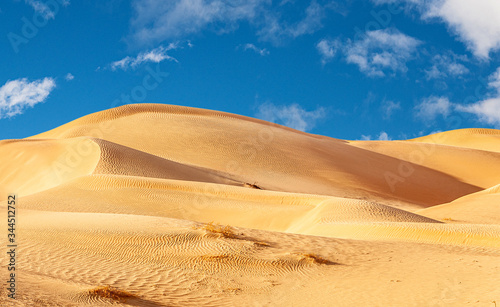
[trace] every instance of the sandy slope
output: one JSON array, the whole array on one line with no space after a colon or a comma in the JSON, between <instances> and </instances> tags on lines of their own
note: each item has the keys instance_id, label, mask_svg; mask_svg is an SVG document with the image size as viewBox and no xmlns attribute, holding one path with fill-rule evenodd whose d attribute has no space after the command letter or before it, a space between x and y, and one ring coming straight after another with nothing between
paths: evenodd
<instances>
[{"instance_id":1,"label":"sandy slope","mask_svg":"<svg viewBox=\"0 0 500 307\"><path fill-rule=\"evenodd\" d=\"M500 131L492 129L461 129L438 133L414 139L408 141L436 144L447 145L459 147L476 149L496 152L500 152Z\"/></svg>"},{"instance_id":2,"label":"sandy slope","mask_svg":"<svg viewBox=\"0 0 500 307\"><path fill-rule=\"evenodd\" d=\"M412 177L419 174L419 169L409 167L409 163L411 163L435 170L453 177L463 182L485 189L490 187L499 183L498 178L498 174L500 174L500 152L494 152L469 148L455 147L440 144L418 143L411 141L393 141L389 142L379 141L358 141L350 143L354 146L396 158L401 161L401 169L395 174L397 177L395 187L397 190L408 177ZM433 182L432 177L422 174L422 180ZM446 139L446 133L441 139ZM454 130L450 135L454 136Z\"/></svg>"},{"instance_id":3,"label":"sandy slope","mask_svg":"<svg viewBox=\"0 0 500 307\"><path fill-rule=\"evenodd\" d=\"M497 185L488 189L462 197L450 203L440 205L421 210L417 213L427 216L458 223L475 223L500 225L500 185Z\"/></svg>"},{"instance_id":4,"label":"sandy slope","mask_svg":"<svg viewBox=\"0 0 500 307\"><path fill-rule=\"evenodd\" d=\"M20 195L17 230L19 239L18 281L18 306L95 306L116 303L133 306L463 306L493 306L500 301L500 228L498 199L500 176L500 141L497 130L476 129L453 131L407 141L370 142L346 141L308 134L266 122L226 113L174 106L146 104L127 106L92 114L28 139L0 141L0 209L6 211L7 192ZM89 294L87 290L106 284L136 295L122 302ZM223 232L221 227L202 224L213 221L232 226ZM0 306L12 304L1 289ZM0 227L7 229L6 220L1 218ZM3 256L0 263L4 267L8 260Z\"/></svg>"},{"instance_id":5,"label":"sandy slope","mask_svg":"<svg viewBox=\"0 0 500 307\"><path fill-rule=\"evenodd\" d=\"M139 298L127 300L133 306L345 306L442 306L446 305L463 306L469 303L476 306L492 306L500 294L496 283L500 269L498 262L499 253L476 248L394 242L355 241L234 228L235 238L228 238L195 228L191 222L166 218L135 215L23 211L19 234L22 238L19 263L22 279L18 289L22 304L30 306L96 306L110 304L108 300L88 294L88 290L98 285L109 284L136 294ZM306 256L311 253L321 256L326 263L319 263Z\"/></svg>"},{"instance_id":6,"label":"sandy slope","mask_svg":"<svg viewBox=\"0 0 500 307\"><path fill-rule=\"evenodd\" d=\"M0 141L0 180L0 200L5 200L7 197L7 193L16 193L20 195L27 195L50 188L54 187L74 178L92 173L100 160L100 147L96 144L87 138L74 138L63 140L46 140L42 139L26 140L6 140Z\"/></svg>"}]
</instances>

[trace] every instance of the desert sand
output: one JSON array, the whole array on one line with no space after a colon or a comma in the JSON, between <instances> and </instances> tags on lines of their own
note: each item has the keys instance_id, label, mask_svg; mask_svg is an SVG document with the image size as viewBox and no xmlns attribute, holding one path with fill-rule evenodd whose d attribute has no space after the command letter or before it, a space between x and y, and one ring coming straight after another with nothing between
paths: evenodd
<instances>
[{"instance_id":1,"label":"desert sand","mask_svg":"<svg viewBox=\"0 0 500 307\"><path fill-rule=\"evenodd\" d=\"M120 107L88 115L46 132L25 139L0 141L0 209L6 213L8 193L17 195L17 300L8 299L5 285L0 291L0 306L240 306L500 306L500 131L488 129L465 129L445 132L406 141L350 141L309 134L264 121L221 112L161 104L140 104ZM2 281L8 280L8 259L3 251L0 260ZM0 218L3 242L7 241L7 218Z\"/></svg>"}]
</instances>

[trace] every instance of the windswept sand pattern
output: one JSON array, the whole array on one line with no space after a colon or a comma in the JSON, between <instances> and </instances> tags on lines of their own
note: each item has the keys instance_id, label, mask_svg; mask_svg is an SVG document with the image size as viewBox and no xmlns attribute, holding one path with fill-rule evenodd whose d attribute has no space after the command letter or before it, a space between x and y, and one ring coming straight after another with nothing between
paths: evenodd
<instances>
[{"instance_id":1,"label":"windswept sand pattern","mask_svg":"<svg viewBox=\"0 0 500 307\"><path fill-rule=\"evenodd\" d=\"M494 306L500 303L500 172L500 131L488 129L465 129L440 133L406 141L347 141L305 133L263 121L221 112L157 104L141 104L125 106L89 115L44 133L26 139L0 141L0 209L7 211L7 193L17 193L18 277L17 301L6 300L5 286L0 291L0 306L404 306ZM5 268L9 259L0 257L0 265ZM2 270L0 277L7 281L8 270ZM7 230L6 219L1 218L0 227Z\"/></svg>"}]
</instances>

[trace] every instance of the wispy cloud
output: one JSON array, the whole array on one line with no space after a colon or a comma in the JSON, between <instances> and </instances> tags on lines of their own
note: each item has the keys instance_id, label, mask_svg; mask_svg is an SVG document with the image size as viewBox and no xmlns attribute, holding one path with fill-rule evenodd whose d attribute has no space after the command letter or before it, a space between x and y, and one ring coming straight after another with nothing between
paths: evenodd
<instances>
[{"instance_id":1,"label":"wispy cloud","mask_svg":"<svg viewBox=\"0 0 500 307\"><path fill-rule=\"evenodd\" d=\"M180 39L192 34L208 29L221 33L226 33L237 29L240 22L246 22L256 29L257 34L261 40L279 44L284 40L315 32L322 27L322 23L327 7L319 4L314 0L305 8L305 13L301 19L293 21L286 22L281 19L280 10L290 9L290 4L295 6L295 2L274 6L270 0L173 0L169 1L157 0L133 0L133 7L135 14L131 21L131 42L135 45L149 45L159 43L168 39Z\"/></svg>"},{"instance_id":2,"label":"wispy cloud","mask_svg":"<svg viewBox=\"0 0 500 307\"><path fill-rule=\"evenodd\" d=\"M448 98L444 97L431 96L423 100L420 104L416 105L414 109L415 113L414 113L416 118L421 119L425 121L432 121L436 119L436 117L440 116L447 117L453 109L454 105L450 102Z\"/></svg>"},{"instance_id":3,"label":"wispy cloud","mask_svg":"<svg viewBox=\"0 0 500 307\"><path fill-rule=\"evenodd\" d=\"M67 73L65 76L65 80L70 81L74 79L74 75L70 73Z\"/></svg>"},{"instance_id":4,"label":"wispy cloud","mask_svg":"<svg viewBox=\"0 0 500 307\"><path fill-rule=\"evenodd\" d=\"M41 1L31 0L25 0L26 3L32 7L35 11L36 12L46 19L53 19L55 16L55 14L48 5Z\"/></svg>"},{"instance_id":5,"label":"wispy cloud","mask_svg":"<svg viewBox=\"0 0 500 307\"><path fill-rule=\"evenodd\" d=\"M409 9L415 9L420 12L422 19L429 21L438 20L446 24L451 32L457 35L460 40L472 51L474 55L482 59L488 59L490 52L500 50L500 17L500 1L496 0L483 0L479 1L469 0L371 0L378 4L400 2L407 2Z\"/></svg>"},{"instance_id":6,"label":"wispy cloud","mask_svg":"<svg viewBox=\"0 0 500 307\"><path fill-rule=\"evenodd\" d=\"M490 95L491 97L487 99L471 104L467 105L457 105L456 108L458 111L465 112L473 114L477 116L479 121L486 124L492 125L500 129L500 66L489 78L489 86L494 92Z\"/></svg>"},{"instance_id":7,"label":"wispy cloud","mask_svg":"<svg viewBox=\"0 0 500 307\"><path fill-rule=\"evenodd\" d=\"M271 11L267 11L261 28L258 32L258 34L262 40L269 41L275 44L281 44L284 40L292 38L292 39L306 34L311 34L322 28L322 21L325 16L325 8L313 0L305 11L305 15L302 20L292 24L283 22L279 19L279 15L274 13Z\"/></svg>"},{"instance_id":8,"label":"wispy cloud","mask_svg":"<svg viewBox=\"0 0 500 307\"><path fill-rule=\"evenodd\" d=\"M349 40L346 44L345 48L346 62L358 65L360 70L369 76L380 77L385 75L387 70L394 72L400 71L407 72L406 62L413 56L421 42L414 38L406 35L395 29L386 29L366 32L364 38L353 41Z\"/></svg>"},{"instance_id":9,"label":"wispy cloud","mask_svg":"<svg viewBox=\"0 0 500 307\"><path fill-rule=\"evenodd\" d=\"M484 124L500 128L500 67L489 77L489 82L488 86L493 90L488 96L487 98L470 104L451 103L448 98L431 96L415 107L415 117L428 121L434 120L439 116L447 117L452 112L470 113L476 116L478 121Z\"/></svg>"},{"instance_id":10,"label":"wispy cloud","mask_svg":"<svg viewBox=\"0 0 500 307\"><path fill-rule=\"evenodd\" d=\"M36 13L40 14L43 18L48 19L54 19L56 12L51 9L55 6L51 8L47 3L43 1L33 0L25 0L25 3L29 5L34 9ZM61 0L57 1L56 5L63 4L61 5L66 6L70 4L70 0Z\"/></svg>"},{"instance_id":11,"label":"wispy cloud","mask_svg":"<svg viewBox=\"0 0 500 307\"><path fill-rule=\"evenodd\" d=\"M444 78L451 77L455 78L460 77L469 73L469 69L463 65L460 61L464 62L467 58L457 56L453 53L449 55L435 55L432 59L432 67L427 70L425 70L426 76L428 80L435 79L440 79Z\"/></svg>"},{"instance_id":12,"label":"wispy cloud","mask_svg":"<svg viewBox=\"0 0 500 307\"><path fill-rule=\"evenodd\" d=\"M132 57L128 56L118 61L112 62L110 65L111 70L121 69L126 70L129 68L135 68L141 64L148 62L152 62L157 63L161 62L165 60L169 60L177 62L177 60L166 53L170 50L177 49L179 45L172 43L166 47L162 46L152 49L152 50L139 53L136 57Z\"/></svg>"},{"instance_id":13,"label":"wispy cloud","mask_svg":"<svg viewBox=\"0 0 500 307\"><path fill-rule=\"evenodd\" d=\"M321 41L317 43L316 48L320 54L321 58L322 64L325 64L333 59L341 47L341 42L337 39L333 40L323 39Z\"/></svg>"},{"instance_id":14,"label":"wispy cloud","mask_svg":"<svg viewBox=\"0 0 500 307\"><path fill-rule=\"evenodd\" d=\"M422 42L395 29L390 28L382 30L368 31L361 37L355 40L349 39L342 43L338 39L334 40L321 40L321 45L317 47L324 61L332 58L336 49L339 45L345 57L347 63L355 64L359 67L360 71L371 77L384 77L389 70L392 73L407 71L406 63L413 57L417 50L417 48Z\"/></svg>"},{"instance_id":15,"label":"wispy cloud","mask_svg":"<svg viewBox=\"0 0 500 307\"><path fill-rule=\"evenodd\" d=\"M486 124L492 125L500 129L500 97L496 98L488 99L472 104L468 105L458 105L457 108L458 111L465 112L473 114L477 116L479 121Z\"/></svg>"},{"instance_id":16,"label":"wispy cloud","mask_svg":"<svg viewBox=\"0 0 500 307\"><path fill-rule=\"evenodd\" d=\"M384 131L382 131L375 140L385 141L392 140L392 138ZM372 136L370 135L362 135L361 138L361 140L367 141L372 140Z\"/></svg>"},{"instance_id":17,"label":"wispy cloud","mask_svg":"<svg viewBox=\"0 0 500 307\"><path fill-rule=\"evenodd\" d=\"M50 78L46 78L30 82L25 78L9 81L0 88L0 118L8 118L23 113L25 109L26 109L44 101L48 97L50 93L56 86L54 79Z\"/></svg>"},{"instance_id":18,"label":"wispy cloud","mask_svg":"<svg viewBox=\"0 0 500 307\"><path fill-rule=\"evenodd\" d=\"M265 48L259 48L253 44L249 43L248 43L243 46L244 51L245 50L251 50L261 55L261 56L265 56L270 54L270 52Z\"/></svg>"},{"instance_id":19,"label":"wispy cloud","mask_svg":"<svg viewBox=\"0 0 500 307\"><path fill-rule=\"evenodd\" d=\"M242 20L252 20L258 13L262 6L266 4L266 0L235 1L213 0L174 0L170 1L156 0L134 0L133 5L135 16L131 22L133 32L132 38L135 42L145 45L160 42L166 39L179 38L183 37L189 34L198 32L213 23L219 23L229 27Z\"/></svg>"},{"instance_id":20,"label":"wispy cloud","mask_svg":"<svg viewBox=\"0 0 500 307\"><path fill-rule=\"evenodd\" d=\"M315 125L318 120L326 116L326 111L322 106L313 111L307 111L298 104L296 103L289 105L282 105L278 106L271 103L264 103L259 106L256 116L261 119L272 122L284 125L297 130L304 131L310 131Z\"/></svg>"},{"instance_id":21,"label":"wispy cloud","mask_svg":"<svg viewBox=\"0 0 500 307\"><path fill-rule=\"evenodd\" d=\"M489 76L489 87L496 90L497 93L500 97L500 66L494 73Z\"/></svg>"},{"instance_id":22,"label":"wispy cloud","mask_svg":"<svg viewBox=\"0 0 500 307\"><path fill-rule=\"evenodd\" d=\"M381 132L378 138L378 140L382 140L384 141L391 140L391 139L386 132Z\"/></svg>"},{"instance_id":23,"label":"wispy cloud","mask_svg":"<svg viewBox=\"0 0 500 307\"><path fill-rule=\"evenodd\" d=\"M384 119L390 119L392 115L395 111L400 110L401 108L400 102L396 102L389 100L384 100L381 106L384 115Z\"/></svg>"}]
</instances>

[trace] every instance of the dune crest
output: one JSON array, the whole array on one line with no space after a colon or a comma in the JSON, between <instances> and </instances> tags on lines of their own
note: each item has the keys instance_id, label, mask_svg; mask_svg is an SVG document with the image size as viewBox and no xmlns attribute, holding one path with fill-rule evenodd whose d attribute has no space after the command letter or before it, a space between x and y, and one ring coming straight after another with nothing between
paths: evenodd
<instances>
[{"instance_id":1,"label":"dune crest","mask_svg":"<svg viewBox=\"0 0 500 307\"><path fill-rule=\"evenodd\" d=\"M426 207L447 202L482 189L476 182L468 183L442 171L407 161L402 162L399 158L354 146L345 141L312 135L262 121L220 112L156 104L142 104L125 106L89 115L52 130L33 137L62 139L86 136L101 139L179 163L230 175L232 179L241 182L260 185L269 190L318 194L354 198L368 198L396 206L411 207ZM434 178L432 183L424 178Z\"/></svg>"},{"instance_id":2,"label":"dune crest","mask_svg":"<svg viewBox=\"0 0 500 307\"><path fill-rule=\"evenodd\" d=\"M89 138L83 137L61 140L47 139L13 140L6 140L0 141L0 172L2 175L0 178L0 200L5 200L8 193L15 193L21 196L32 194L41 191L57 186L75 178L92 173L100 160L100 147Z\"/></svg>"}]
</instances>

